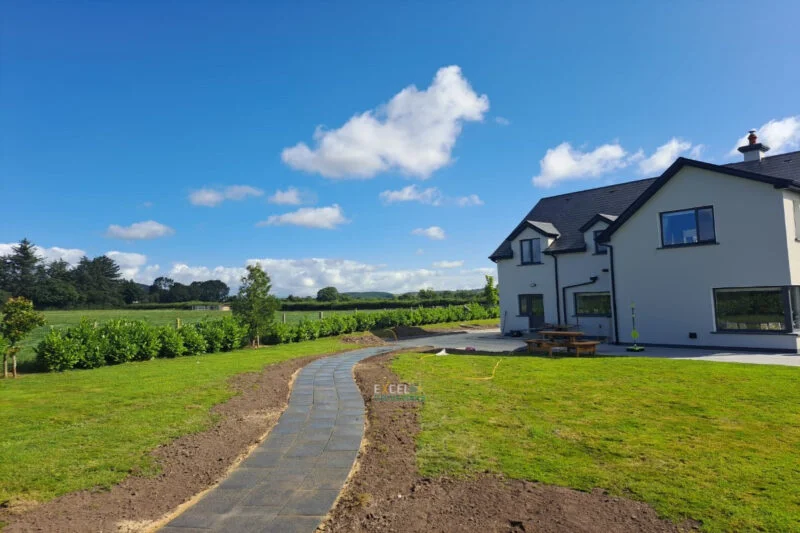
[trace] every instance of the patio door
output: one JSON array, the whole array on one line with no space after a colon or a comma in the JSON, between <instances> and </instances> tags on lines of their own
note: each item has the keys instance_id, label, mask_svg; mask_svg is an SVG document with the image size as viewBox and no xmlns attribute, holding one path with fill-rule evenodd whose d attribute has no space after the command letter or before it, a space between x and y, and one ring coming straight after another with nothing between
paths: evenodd
<instances>
[{"instance_id":1,"label":"patio door","mask_svg":"<svg viewBox=\"0 0 800 533\"><path fill-rule=\"evenodd\" d=\"M519 316L528 316L529 329L535 329L540 328L545 324L544 315L543 294L521 294L519 297Z\"/></svg>"}]
</instances>

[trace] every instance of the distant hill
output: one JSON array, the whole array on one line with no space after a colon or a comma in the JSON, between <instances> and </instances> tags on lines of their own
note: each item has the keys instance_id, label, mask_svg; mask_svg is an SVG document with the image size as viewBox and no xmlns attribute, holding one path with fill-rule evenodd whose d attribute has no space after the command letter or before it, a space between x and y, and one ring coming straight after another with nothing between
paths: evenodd
<instances>
[{"instance_id":1,"label":"distant hill","mask_svg":"<svg viewBox=\"0 0 800 533\"><path fill-rule=\"evenodd\" d=\"M340 295L346 296L353 299L394 299L394 294L387 292L374 292L345 292Z\"/></svg>"}]
</instances>

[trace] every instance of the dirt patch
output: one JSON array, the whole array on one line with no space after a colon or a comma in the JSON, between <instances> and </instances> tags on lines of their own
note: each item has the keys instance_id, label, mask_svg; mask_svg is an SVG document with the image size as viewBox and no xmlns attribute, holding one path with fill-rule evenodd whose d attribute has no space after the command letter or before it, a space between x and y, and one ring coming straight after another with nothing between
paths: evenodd
<instances>
[{"instance_id":1,"label":"dirt patch","mask_svg":"<svg viewBox=\"0 0 800 533\"><path fill-rule=\"evenodd\" d=\"M2 532L35 531L84 532L145 531L180 505L224 478L231 467L261 441L272 427L287 404L290 381L294 372L320 356L314 356L285 361L265 368L262 372L238 375L231 379L231 386L240 393L228 401L213 408L212 412L220 416L219 422L207 431L182 437L152 451L161 472L155 477L141 477L134 474L109 490L83 491L68 494L30 509L0 509L0 523L7 523Z\"/></svg>"},{"instance_id":2,"label":"dirt patch","mask_svg":"<svg viewBox=\"0 0 800 533\"><path fill-rule=\"evenodd\" d=\"M360 456L358 469L349 482L324 528L324 532L402 532L425 531L450 532L476 531L485 532L640 532L651 533L687 531L697 527L692 523L678 525L659 519L655 511L646 504L608 495L600 490L587 493L565 488L486 475L467 480L421 478L416 472L415 437L419 430L418 405L413 403L373 402L371 398L374 383L400 382L387 366L393 355L387 354L365 360L356 367L355 374L367 406L368 424L366 435L367 446Z\"/></svg>"},{"instance_id":3,"label":"dirt patch","mask_svg":"<svg viewBox=\"0 0 800 533\"><path fill-rule=\"evenodd\" d=\"M369 332L359 335L345 336L341 337L341 342L348 344L354 344L364 346L381 346L386 344L385 340Z\"/></svg>"}]
</instances>

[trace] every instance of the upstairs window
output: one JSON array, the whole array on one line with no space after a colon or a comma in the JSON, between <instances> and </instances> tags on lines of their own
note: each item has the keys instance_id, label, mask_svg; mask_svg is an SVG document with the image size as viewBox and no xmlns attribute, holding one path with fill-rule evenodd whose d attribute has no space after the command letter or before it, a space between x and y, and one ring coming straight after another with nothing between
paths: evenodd
<instances>
[{"instance_id":1,"label":"upstairs window","mask_svg":"<svg viewBox=\"0 0 800 533\"><path fill-rule=\"evenodd\" d=\"M800 201L795 200L793 201L794 213L795 239L800 241Z\"/></svg>"},{"instance_id":2,"label":"upstairs window","mask_svg":"<svg viewBox=\"0 0 800 533\"><path fill-rule=\"evenodd\" d=\"M601 233L602 234L604 230L597 230L593 232L594 242L594 248L595 246L594 252L595 254L602 255L607 254L608 249L605 245L599 244L597 240Z\"/></svg>"},{"instance_id":3,"label":"upstairs window","mask_svg":"<svg viewBox=\"0 0 800 533\"><path fill-rule=\"evenodd\" d=\"M712 243L716 242L713 206L709 206L669 212L660 213L661 224L662 247L672 247L692 245Z\"/></svg>"},{"instance_id":4,"label":"upstairs window","mask_svg":"<svg viewBox=\"0 0 800 533\"><path fill-rule=\"evenodd\" d=\"M521 264L536 264L541 263L541 240L537 238L535 239L520 240L521 254L520 253L521 260Z\"/></svg>"}]
</instances>

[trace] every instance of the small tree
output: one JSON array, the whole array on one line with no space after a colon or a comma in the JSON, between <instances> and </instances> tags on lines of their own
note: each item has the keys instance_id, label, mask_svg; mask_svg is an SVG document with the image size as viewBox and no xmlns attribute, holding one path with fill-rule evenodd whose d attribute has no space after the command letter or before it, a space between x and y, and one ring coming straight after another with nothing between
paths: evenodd
<instances>
[{"instance_id":1,"label":"small tree","mask_svg":"<svg viewBox=\"0 0 800 533\"><path fill-rule=\"evenodd\" d=\"M317 301L328 302L337 301L340 297L339 291L334 287L330 286L319 290L316 297Z\"/></svg>"},{"instance_id":2,"label":"small tree","mask_svg":"<svg viewBox=\"0 0 800 533\"><path fill-rule=\"evenodd\" d=\"M491 308L499 305L499 294L498 287L494 283L494 277L490 275L485 275L486 284L483 290L483 295L484 305Z\"/></svg>"},{"instance_id":3,"label":"small tree","mask_svg":"<svg viewBox=\"0 0 800 533\"><path fill-rule=\"evenodd\" d=\"M247 266L247 275L241 278L241 284L237 296L232 303L232 311L247 327L250 340L252 347L260 347L260 336L267 333L274 320L274 314L279 305L278 300L269 294L271 287L270 279L267 273L262 270L260 264Z\"/></svg>"},{"instance_id":4,"label":"small tree","mask_svg":"<svg viewBox=\"0 0 800 533\"><path fill-rule=\"evenodd\" d=\"M6 341L8 345L3 354L3 366L4 378L8 378L8 356L11 355L13 376L17 378L17 364L16 355L19 350L18 343L35 328L44 324L45 320L43 314L36 312L31 301L23 297L10 298L3 307L2 314L2 321L0 321L0 334Z\"/></svg>"}]
</instances>

